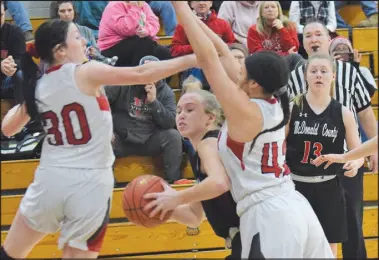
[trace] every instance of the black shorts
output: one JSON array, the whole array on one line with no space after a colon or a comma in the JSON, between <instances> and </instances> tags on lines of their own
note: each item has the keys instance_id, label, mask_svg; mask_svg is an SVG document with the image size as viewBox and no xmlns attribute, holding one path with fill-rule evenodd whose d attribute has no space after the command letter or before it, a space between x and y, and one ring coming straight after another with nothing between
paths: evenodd
<instances>
[{"instance_id":1,"label":"black shorts","mask_svg":"<svg viewBox=\"0 0 379 260\"><path fill-rule=\"evenodd\" d=\"M240 232L238 232L234 237L232 241L231 248L231 254L224 259L226 260L239 260L241 259L242 251L242 244L240 234Z\"/></svg>"},{"instance_id":2,"label":"black shorts","mask_svg":"<svg viewBox=\"0 0 379 260\"><path fill-rule=\"evenodd\" d=\"M345 199L342 188L337 177L328 181L317 183L307 183L294 181L297 192L298 190L309 201L320 222L329 243L337 243L344 242L348 239L347 229L347 225L345 203Z\"/></svg>"}]
</instances>

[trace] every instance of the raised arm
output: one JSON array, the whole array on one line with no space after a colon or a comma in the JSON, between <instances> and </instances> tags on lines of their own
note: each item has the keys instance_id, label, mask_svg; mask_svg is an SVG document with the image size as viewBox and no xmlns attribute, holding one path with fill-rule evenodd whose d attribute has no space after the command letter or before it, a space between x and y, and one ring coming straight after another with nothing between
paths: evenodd
<instances>
[{"instance_id":1,"label":"raised arm","mask_svg":"<svg viewBox=\"0 0 379 260\"><path fill-rule=\"evenodd\" d=\"M224 109L225 116L228 121L228 131L231 138L239 142L245 142L249 141L253 138L261 131L263 123L262 114L258 105L254 102L250 102L246 93L236 84L228 76L221 63L216 50L213 44L203 31L199 29L197 21L186 2L177 2L171 1L174 7L179 21L183 27L196 56L199 65L202 69L211 87L213 92Z\"/></svg>"},{"instance_id":2,"label":"raised arm","mask_svg":"<svg viewBox=\"0 0 379 260\"><path fill-rule=\"evenodd\" d=\"M220 56L220 59L223 66L230 79L235 83L237 84L238 80L238 76L240 72L240 66L233 56L227 44L216 34L203 22L197 17L193 14L194 17L196 18L197 24L206 35L212 42L217 51Z\"/></svg>"},{"instance_id":3,"label":"raised arm","mask_svg":"<svg viewBox=\"0 0 379 260\"><path fill-rule=\"evenodd\" d=\"M194 54L155 63L150 63L135 67L113 67L96 61L92 61L77 67L77 79L97 88L104 85L110 86L125 85L139 85L148 84L152 82L155 82L172 75L190 68L197 66L196 57Z\"/></svg>"}]
</instances>

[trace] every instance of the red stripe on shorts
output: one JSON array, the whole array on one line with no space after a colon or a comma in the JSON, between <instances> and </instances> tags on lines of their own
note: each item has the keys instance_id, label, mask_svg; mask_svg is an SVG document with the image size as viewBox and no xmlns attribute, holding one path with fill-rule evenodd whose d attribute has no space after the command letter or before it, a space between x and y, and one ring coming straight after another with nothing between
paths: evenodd
<instances>
[{"instance_id":1,"label":"red stripe on shorts","mask_svg":"<svg viewBox=\"0 0 379 260\"><path fill-rule=\"evenodd\" d=\"M109 220L110 203L110 199L109 198L108 203L107 210L103 221L99 228L96 231L87 241L87 246L89 251L98 252L99 252L102 246L107 228Z\"/></svg>"}]
</instances>

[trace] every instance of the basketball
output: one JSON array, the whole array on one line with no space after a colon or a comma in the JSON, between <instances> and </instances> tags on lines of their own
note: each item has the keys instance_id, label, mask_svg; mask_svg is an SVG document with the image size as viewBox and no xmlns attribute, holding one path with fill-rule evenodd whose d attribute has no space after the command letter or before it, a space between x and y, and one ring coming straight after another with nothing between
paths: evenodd
<instances>
[{"instance_id":1,"label":"basketball","mask_svg":"<svg viewBox=\"0 0 379 260\"><path fill-rule=\"evenodd\" d=\"M154 208L148 211L146 211L143 209L145 205L149 203L151 200L144 199L143 196L148 193L163 192L164 188L161 183L163 179L157 176L153 175L143 175L134 179L125 187L123 195L123 209L126 216L129 221L137 225L142 226L148 228L152 228L162 224L168 220L173 212L167 212L165 218L162 220L159 219L160 213L150 219L149 215Z\"/></svg>"}]
</instances>

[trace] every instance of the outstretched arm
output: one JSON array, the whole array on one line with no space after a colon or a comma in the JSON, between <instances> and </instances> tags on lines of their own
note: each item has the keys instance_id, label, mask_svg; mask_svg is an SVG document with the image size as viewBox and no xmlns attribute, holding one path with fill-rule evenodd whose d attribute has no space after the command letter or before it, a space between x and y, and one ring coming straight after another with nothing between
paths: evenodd
<instances>
[{"instance_id":1,"label":"outstretched arm","mask_svg":"<svg viewBox=\"0 0 379 260\"><path fill-rule=\"evenodd\" d=\"M261 131L263 124L263 120L261 111L258 105L254 102L250 102L246 93L236 84L228 76L221 63L216 50L212 42L202 30L199 30L197 19L193 14L186 2L178 1L177 2L171 1L174 7L180 24L182 25L197 58L198 64L203 71L211 87L213 92L222 106L228 123L228 133L233 140L240 142L245 142L250 141Z\"/></svg>"},{"instance_id":2,"label":"outstretched arm","mask_svg":"<svg viewBox=\"0 0 379 260\"><path fill-rule=\"evenodd\" d=\"M322 155L315 159L312 163L318 166L327 161L329 164L334 163L343 163L354 160L358 159L378 153L378 140L376 135L375 137L366 142L352 150L344 154L332 154Z\"/></svg>"},{"instance_id":3,"label":"outstretched arm","mask_svg":"<svg viewBox=\"0 0 379 260\"><path fill-rule=\"evenodd\" d=\"M235 83L237 84L238 80L238 76L240 72L240 66L238 62L236 61L231 52L229 49L228 45L203 22L194 14L192 15L196 18L197 24L210 40L211 40L220 56L221 64L222 62L223 67L231 80Z\"/></svg>"},{"instance_id":4,"label":"outstretched arm","mask_svg":"<svg viewBox=\"0 0 379 260\"><path fill-rule=\"evenodd\" d=\"M92 61L77 67L77 77L79 80L97 88L101 86L138 85L148 84L152 82L155 82L187 69L197 66L196 57L194 54L158 62L150 63L135 67L113 67L96 61Z\"/></svg>"}]
</instances>

